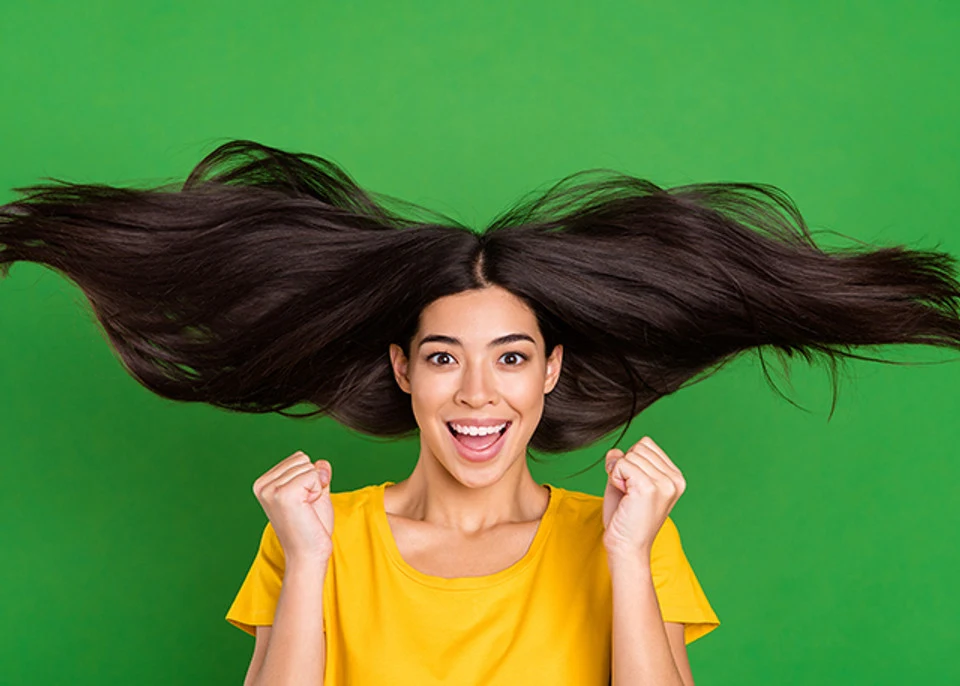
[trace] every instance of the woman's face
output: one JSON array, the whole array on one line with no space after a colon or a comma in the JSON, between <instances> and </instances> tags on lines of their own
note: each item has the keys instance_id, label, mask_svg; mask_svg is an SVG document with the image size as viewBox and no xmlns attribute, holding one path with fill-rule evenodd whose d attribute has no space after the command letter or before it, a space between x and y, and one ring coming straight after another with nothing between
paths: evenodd
<instances>
[{"instance_id":1,"label":"woman's face","mask_svg":"<svg viewBox=\"0 0 960 686\"><path fill-rule=\"evenodd\" d=\"M494 286L440 298L424 309L407 359L398 345L390 345L390 355L397 383L411 396L413 413L420 428L422 457L436 459L453 477L468 487L478 487L496 483L509 469L525 459L527 445L541 418L545 394L554 389L561 369L562 347L556 346L549 360L545 356L545 345L533 311L521 300L503 288Z\"/></svg>"}]
</instances>

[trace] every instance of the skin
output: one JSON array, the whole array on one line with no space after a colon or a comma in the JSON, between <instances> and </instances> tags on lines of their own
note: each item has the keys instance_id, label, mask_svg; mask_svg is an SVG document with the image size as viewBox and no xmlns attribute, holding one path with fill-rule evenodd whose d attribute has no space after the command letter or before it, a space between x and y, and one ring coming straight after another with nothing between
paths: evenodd
<instances>
[{"instance_id":1,"label":"skin","mask_svg":"<svg viewBox=\"0 0 960 686\"><path fill-rule=\"evenodd\" d=\"M493 573L522 557L548 504L548 493L531 476L524 453L542 415L544 398L556 386L562 366L563 346L556 346L548 358L534 312L519 298L497 286L442 297L424 309L407 358L398 344L389 348L396 382L410 397L421 435L420 458L409 478L385 490L385 503L398 546L412 565L419 559L432 560L446 551L452 559L470 561L469 549L482 550L481 558L496 557L492 568L474 573ZM636 683L693 685L681 624L661 622L648 560L654 538L685 486L681 472L648 436L626 451L611 450L606 455L608 482L604 498L605 545L615 586L613 681L619 686ZM489 417L513 420L503 449L492 461L477 465L458 456L445 422L456 417ZM497 338L518 333L531 339L491 346ZM515 524L533 523L519 536ZM438 334L458 342L429 340ZM448 576L468 575L462 567ZM444 567L420 569L432 574ZM651 646L651 650L639 651L636 646ZM413 541L404 552L404 541Z\"/></svg>"},{"instance_id":2,"label":"skin","mask_svg":"<svg viewBox=\"0 0 960 686\"><path fill-rule=\"evenodd\" d=\"M551 391L559 378L563 349L558 345L548 360L544 354L544 342L531 309L507 291L497 287L465 292L439 299L424 309L407 358L399 345L390 345L389 354L399 388L411 395L412 408L420 429L420 455L409 478L385 490L385 504L389 513L468 534L496 528L503 523L539 520L546 508L549 495L547 489L535 482L527 466L525 450L542 415L544 395ZM462 417L497 418L511 421L503 448L495 458L483 464L470 463L458 455L445 421ZM492 339L519 333L531 339L491 346ZM422 341L436 334L457 339L459 344Z\"/></svg>"},{"instance_id":3,"label":"skin","mask_svg":"<svg viewBox=\"0 0 960 686\"><path fill-rule=\"evenodd\" d=\"M542 416L545 395L554 389L562 367L563 347L558 345L548 357L534 313L521 299L496 286L446 296L425 307L407 357L399 345L390 345L389 356L397 384L409 395L420 432L420 458L408 478L384 490L384 504L397 545L407 563L427 574L450 577L489 574L512 565L524 555L549 502L549 491L534 480L527 465L526 448ZM651 543L685 486L681 473L658 445L646 437L626 451L610 450L606 457L608 481L604 499L604 541L614 589L612 672L615 686L649 683L693 686L681 624L662 622L649 564ZM329 497L333 466L326 460L313 461L298 451L257 479L253 490L275 528L287 559L287 573L273 626L258 626L255 650L245 684L296 683L307 675L323 679L322 625L316 620L322 604L319 594L330 552L334 521ZM494 418L512 421L499 455L484 463L472 463L459 456L445 422L458 418ZM495 343L496 339L516 333L515 340Z\"/></svg>"}]
</instances>

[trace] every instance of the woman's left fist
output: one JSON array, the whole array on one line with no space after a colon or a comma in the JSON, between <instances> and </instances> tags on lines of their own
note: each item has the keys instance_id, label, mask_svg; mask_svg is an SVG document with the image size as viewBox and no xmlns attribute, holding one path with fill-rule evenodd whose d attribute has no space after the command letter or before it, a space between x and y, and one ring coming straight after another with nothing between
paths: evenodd
<instances>
[{"instance_id":1,"label":"woman's left fist","mask_svg":"<svg viewBox=\"0 0 960 686\"><path fill-rule=\"evenodd\" d=\"M673 507L685 490L686 483L681 472L660 447L649 437L644 437L625 453L618 449L612 449L606 453L606 469L608 476L603 505L603 519L605 530L603 541L608 554L635 555L642 552L649 554L653 541Z\"/></svg>"}]
</instances>

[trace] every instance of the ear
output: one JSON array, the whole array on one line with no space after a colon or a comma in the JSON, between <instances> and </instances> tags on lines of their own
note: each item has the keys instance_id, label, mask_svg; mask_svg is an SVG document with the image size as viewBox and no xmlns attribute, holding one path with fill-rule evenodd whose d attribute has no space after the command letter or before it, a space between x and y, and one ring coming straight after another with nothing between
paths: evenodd
<instances>
[{"instance_id":1,"label":"ear","mask_svg":"<svg viewBox=\"0 0 960 686\"><path fill-rule=\"evenodd\" d=\"M554 389L558 381L562 365L563 348L561 344L557 344L548 358L546 365L546 374L544 388L544 393L548 394Z\"/></svg>"},{"instance_id":2,"label":"ear","mask_svg":"<svg viewBox=\"0 0 960 686\"><path fill-rule=\"evenodd\" d=\"M408 369L409 361L398 344L390 344L389 349L390 360L395 379L401 389L406 393L410 394L410 384L408 376Z\"/></svg>"}]
</instances>

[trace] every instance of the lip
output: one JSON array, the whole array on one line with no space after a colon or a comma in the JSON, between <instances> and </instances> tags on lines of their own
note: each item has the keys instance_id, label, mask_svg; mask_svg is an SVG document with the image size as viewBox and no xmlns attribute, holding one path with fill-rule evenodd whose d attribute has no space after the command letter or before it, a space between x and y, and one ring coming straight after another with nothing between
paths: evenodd
<instances>
[{"instance_id":1,"label":"lip","mask_svg":"<svg viewBox=\"0 0 960 686\"><path fill-rule=\"evenodd\" d=\"M466 426L488 427L511 422L507 419L485 418L459 418L457 419L452 419L447 421L448 424L456 424Z\"/></svg>"},{"instance_id":2,"label":"lip","mask_svg":"<svg viewBox=\"0 0 960 686\"><path fill-rule=\"evenodd\" d=\"M481 424L472 424L475 426L487 426L499 424L506 422L507 426L492 445L483 450L474 450L461 443L448 428L447 432L454 446L460 456L465 460L474 463L480 463L490 461L499 454L505 442L506 437L512 426L512 422L508 420L499 420L491 423ZM451 423L464 424L471 425L466 422L462 422L458 420L452 420Z\"/></svg>"}]
</instances>

